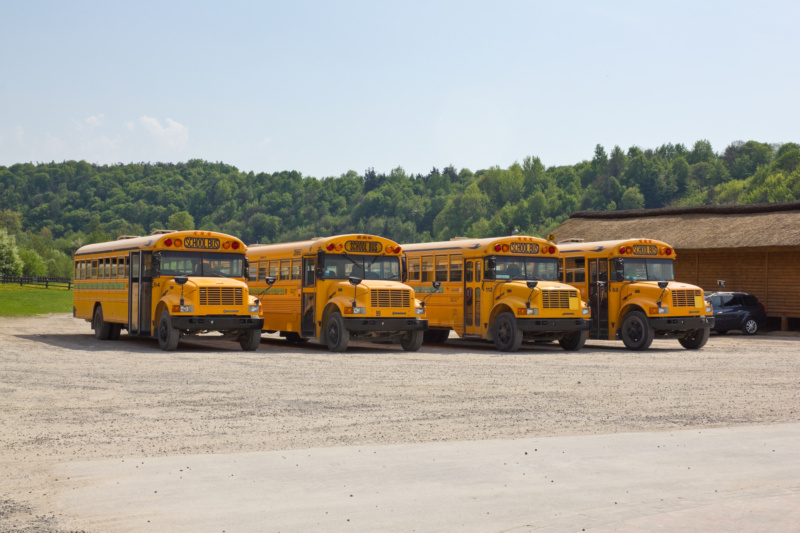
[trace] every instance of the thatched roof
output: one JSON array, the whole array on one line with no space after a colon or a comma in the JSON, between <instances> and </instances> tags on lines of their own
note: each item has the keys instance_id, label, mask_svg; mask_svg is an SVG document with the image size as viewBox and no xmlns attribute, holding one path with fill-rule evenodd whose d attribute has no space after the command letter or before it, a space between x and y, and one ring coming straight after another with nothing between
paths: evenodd
<instances>
[{"instance_id":1,"label":"thatched roof","mask_svg":"<svg viewBox=\"0 0 800 533\"><path fill-rule=\"evenodd\" d=\"M661 240L668 243L678 250L761 247L800 247L800 202L779 204L763 204L743 206L709 206L686 208L670 208L647 210L600 212L576 212L555 230L556 242L578 237L586 241L600 241L612 239L644 238Z\"/></svg>"}]
</instances>

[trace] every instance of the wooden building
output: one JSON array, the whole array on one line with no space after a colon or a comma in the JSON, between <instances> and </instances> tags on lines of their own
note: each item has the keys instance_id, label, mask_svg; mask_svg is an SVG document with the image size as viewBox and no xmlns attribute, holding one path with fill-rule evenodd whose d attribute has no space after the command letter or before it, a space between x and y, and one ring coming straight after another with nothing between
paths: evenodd
<instances>
[{"instance_id":1,"label":"wooden building","mask_svg":"<svg viewBox=\"0 0 800 533\"><path fill-rule=\"evenodd\" d=\"M717 289L717 280L725 280L725 290L749 292L756 295L766 308L768 316L780 318L783 331L789 329L791 320L792 329L797 329L800 317L800 202L778 204L764 204L741 206L713 206L627 211L599 212L577 212L555 230L556 242L576 238L593 241L634 238L648 238L661 240L670 244L676 251L675 280L696 284L708 291Z\"/></svg>"}]
</instances>

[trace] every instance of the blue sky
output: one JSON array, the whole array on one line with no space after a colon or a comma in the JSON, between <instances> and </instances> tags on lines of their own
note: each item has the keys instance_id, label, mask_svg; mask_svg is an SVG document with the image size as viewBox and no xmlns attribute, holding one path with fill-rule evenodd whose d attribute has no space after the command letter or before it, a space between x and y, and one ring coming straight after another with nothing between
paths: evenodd
<instances>
[{"instance_id":1,"label":"blue sky","mask_svg":"<svg viewBox=\"0 0 800 533\"><path fill-rule=\"evenodd\" d=\"M337 176L349 170L388 172L399 165L412 174L452 165L474 171L492 166L506 167L529 156L539 156L546 166L573 164L592 157L595 145L652 148L668 142L688 145L706 138L719 153L732 141L800 142L800 42L798 2L608 2L338 1L334 2L70 1L5 0L0 5L0 165L75 159L104 164L150 161L178 162L196 158L227 163L249 172L296 170L309 177Z\"/></svg>"}]
</instances>

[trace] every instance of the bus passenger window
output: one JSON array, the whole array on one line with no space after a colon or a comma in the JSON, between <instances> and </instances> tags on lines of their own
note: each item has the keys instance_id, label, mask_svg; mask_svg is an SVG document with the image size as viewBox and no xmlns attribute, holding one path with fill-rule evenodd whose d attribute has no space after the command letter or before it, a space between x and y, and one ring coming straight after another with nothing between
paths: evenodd
<instances>
[{"instance_id":1,"label":"bus passenger window","mask_svg":"<svg viewBox=\"0 0 800 533\"><path fill-rule=\"evenodd\" d=\"M451 255L450 258L450 282L462 282L462 263L463 259L461 255Z\"/></svg>"},{"instance_id":2,"label":"bus passenger window","mask_svg":"<svg viewBox=\"0 0 800 533\"><path fill-rule=\"evenodd\" d=\"M80 262L76 261L74 264L74 279L77 280L81 279L80 276Z\"/></svg>"},{"instance_id":3,"label":"bus passenger window","mask_svg":"<svg viewBox=\"0 0 800 533\"><path fill-rule=\"evenodd\" d=\"M105 278L107 279L111 277L111 261L113 261L109 258L105 258Z\"/></svg>"},{"instance_id":4,"label":"bus passenger window","mask_svg":"<svg viewBox=\"0 0 800 533\"><path fill-rule=\"evenodd\" d=\"M585 258L566 258L566 283L585 283Z\"/></svg>"},{"instance_id":5,"label":"bus passenger window","mask_svg":"<svg viewBox=\"0 0 800 533\"><path fill-rule=\"evenodd\" d=\"M466 264L465 281L468 282L472 282L473 280L473 262L469 260Z\"/></svg>"},{"instance_id":6,"label":"bus passenger window","mask_svg":"<svg viewBox=\"0 0 800 533\"><path fill-rule=\"evenodd\" d=\"M435 280L439 282L448 282L448 255L437 255L435 258Z\"/></svg>"},{"instance_id":7,"label":"bus passenger window","mask_svg":"<svg viewBox=\"0 0 800 533\"><path fill-rule=\"evenodd\" d=\"M92 260L91 276L92 280L97 278L98 264L97 260Z\"/></svg>"},{"instance_id":8,"label":"bus passenger window","mask_svg":"<svg viewBox=\"0 0 800 533\"><path fill-rule=\"evenodd\" d=\"M269 276L275 278L277 281L278 277L278 272L279 262L277 261L270 261L269 264Z\"/></svg>"},{"instance_id":9,"label":"bus passenger window","mask_svg":"<svg viewBox=\"0 0 800 533\"><path fill-rule=\"evenodd\" d=\"M258 277L258 262L254 262L250 264L250 265L248 273L248 281L257 281Z\"/></svg>"},{"instance_id":10,"label":"bus passenger window","mask_svg":"<svg viewBox=\"0 0 800 533\"><path fill-rule=\"evenodd\" d=\"M291 264L291 280L301 280L301 267L300 260L293 260Z\"/></svg>"},{"instance_id":11,"label":"bus passenger window","mask_svg":"<svg viewBox=\"0 0 800 533\"><path fill-rule=\"evenodd\" d=\"M280 280L290 280L290 268L291 263L290 260L282 260L280 263Z\"/></svg>"},{"instance_id":12,"label":"bus passenger window","mask_svg":"<svg viewBox=\"0 0 800 533\"><path fill-rule=\"evenodd\" d=\"M258 268L257 281L261 281L265 280L268 262L266 261L260 261L258 264Z\"/></svg>"},{"instance_id":13,"label":"bus passenger window","mask_svg":"<svg viewBox=\"0 0 800 533\"><path fill-rule=\"evenodd\" d=\"M409 258L408 262L409 276L409 281L421 281L420 258Z\"/></svg>"},{"instance_id":14,"label":"bus passenger window","mask_svg":"<svg viewBox=\"0 0 800 533\"><path fill-rule=\"evenodd\" d=\"M476 261L475 264L475 282L480 282L481 280L481 261Z\"/></svg>"},{"instance_id":15,"label":"bus passenger window","mask_svg":"<svg viewBox=\"0 0 800 533\"><path fill-rule=\"evenodd\" d=\"M434 281L433 276L433 256L422 256L421 260L422 274L421 282L430 282Z\"/></svg>"},{"instance_id":16,"label":"bus passenger window","mask_svg":"<svg viewBox=\"0 0 800 533\"><path fill-rule=\"evenodd\" d=\"M111 266L110 277L112 278L116 278L117 276L117 259L115 258L111 258Z\"/></svg>"}]
</instances>

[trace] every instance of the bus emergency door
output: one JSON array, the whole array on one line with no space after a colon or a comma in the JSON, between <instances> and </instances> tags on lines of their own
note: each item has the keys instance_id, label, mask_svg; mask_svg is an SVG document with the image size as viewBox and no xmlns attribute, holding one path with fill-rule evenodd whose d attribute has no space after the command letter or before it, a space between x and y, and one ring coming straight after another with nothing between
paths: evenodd
<instances>
[{"instance_id":1,"label":"bus emergency door","mask_svg":"<svg viewBox=\"0 0 800 533\"><path fill-rule=\"evenodd\" d=\"M605 259L587 259L589 270L589 304L591 309L592 319L592 325L591 336L601 339L608 338L608 278L608 261Z\"/></svg>"},{"instance_id":2,"label":"bus emergency door","mask_svg":"<svg viewBox=\"0 0 800 533\"><path fill-rule=\"evenodd\" d=\"M465 260L465 268L464 307L464 334L469 335L481 335L481 286L482 264L482 260Z\"/></svg>"},{"instance_id":3,"label":"bus emergency door","mask_svg":"<svg viewBox=\"0 0 800 533\"><path fill-rule=\"evenodd\" d=\"M302 306L301 327L300 335L307 338L316 337L315 310L316 288L316 267L314 257L303 257L303 273L301 301Z\"/></svg>"},{"instance_id":4,"label":"bus emergency door","mask_svg":"<svg viewBox=\"0 0 800 533\"><path fill-rule=\"evenodd\" d=\"M128 333L133 334L138 333L140 320L139 312L140 292L140 283L139 279L140 265L140 252L136 251L129 254L129 274L128 315Z\"/></svg>"},{"instance_id":5,"label":"bus emergency door","mask_svg":"<svg viewBox=\"0 0 800 533\"><path fill-rule=\"evenodd\" d=\"M130 271L129 277L128 314L128 330L130 334L149 334L151 330L152 252L138 252L129 253Z\"/></svg>"}]
</instances>

